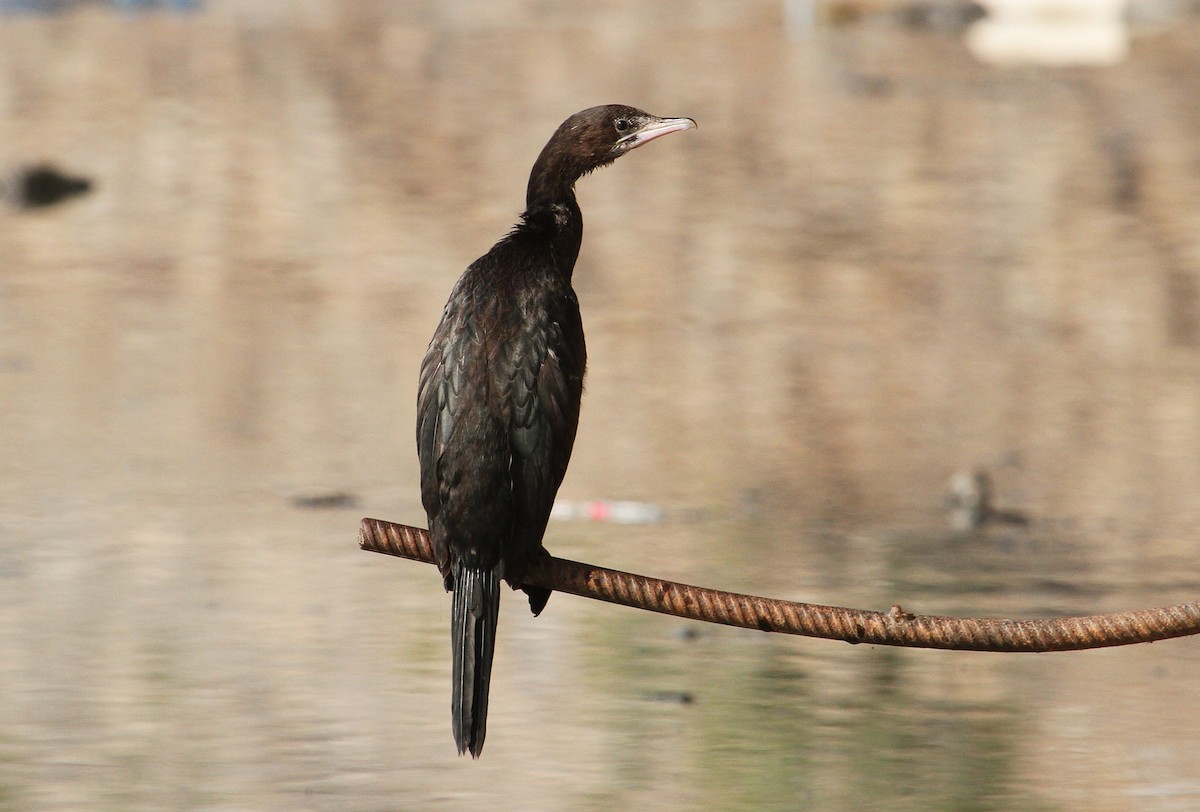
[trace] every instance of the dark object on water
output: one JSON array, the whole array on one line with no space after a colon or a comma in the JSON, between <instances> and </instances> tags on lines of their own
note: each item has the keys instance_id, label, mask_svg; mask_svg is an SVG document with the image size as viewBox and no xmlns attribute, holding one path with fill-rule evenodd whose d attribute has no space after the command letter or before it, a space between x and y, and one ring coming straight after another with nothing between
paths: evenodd
<instances>
[{"instance_id":1,"label":"dark object on water","mask_svg":"<svg viewBox=\"0 0 1200 812\"><path fill-rule=\"evenodd\" d=\"M1024 527L1030 523L1027 515L1019 511L997 509L993 503L993 488L991 478L986 470L976 469L972 471L958 471L951 477L945 501L951 524L958 531L974 531L989 523Z\"/></svg>"},{"instance_id":2,"label":"dark object on water","mask_svg":"<svg viewBox=\"0 0 1200 812\"><path fill-rule=\"evenodd\" d=\"M935 2L914 2L901 6L895 13L897 18L903 25L919 28L924 28L951 33L957 33L976 22L988 16L987 8L978 2Z\"/></svg>"},{"instance_id":3,"label":"dark object on water","mask_svg":"<svg viewBox=\"0 0 1200 812\"><path fill-rule=\"evenodd\" d=\"M292 506L298 508L320 510L354 508L357 504L357 500L351 493L336 491L335 492L317 493L294 496L291 500Z\"/></svg>"},{"instance_id":4,"label":"dark object on water","mask_svg":"<svg viewBox=\"0 0 1200 812\"><path fill-rule=\"evenodd\" d=\"M956 0L914 0L898 3L894 2L884 3L873 0L828 0L821 7L821 16L831 26L842 26L879 20L893 22L905 26L949 33L958 33L973 23L988 16L988 9L980 2Z\"/></svg>"},{"instance_id":5,"label":"dark object on water","mask_svg":"<svg viewBox=\"0 0 1200 812\"><path fill-rule=\"evenodd\" d=\"M671 704L688 705L695 703L695 696L691 692L683 691L652 691L643 696L646 701Z\"/></svg>"},{"instance_id":6,"label":"dark object on water","mask_svg":"<svg viewBox=\"0 0 1200 812\"><path fill-rule=\"evenodd\" d=\"M686 118L663 119L621 104L590 108L567 118L544 147L530 175L522 221L487 253L469 266L453 289L421 367L418 398L417 440L422 496L437 561L447 590L452 590L453 730L459 752L479 756L485 738L487 701L502 578L514 588L523 588L523 574L530 561L546 553L541 543L554 498L566 470L576 433L586 362L584 335L571 277L582 238L582 219L572 187L581 176L662 135L694 127L696 122ZM549 599L549 590L524 586L535 616Z\"/></svg>"},{"instance_id":7,"label":"dark object on water","mask_svg":"<svg viewBox=\"0 0 1200 812\"><path fill-rule=\"evenodd\" d=\"M47 164L26 167L17 173L12 182L12 194L15 203L26 208L37 208L53 205L71 197L86 193L92 189L92 182L88 178L68 175Z\"/></svg>"}]
</instances>

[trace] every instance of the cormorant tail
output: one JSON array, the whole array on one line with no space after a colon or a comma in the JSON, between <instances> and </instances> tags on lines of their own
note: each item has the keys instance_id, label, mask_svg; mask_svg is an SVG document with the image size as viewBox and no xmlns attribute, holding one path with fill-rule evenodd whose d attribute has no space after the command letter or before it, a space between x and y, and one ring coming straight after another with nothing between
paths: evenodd
<instances>
[{"instance_id":1,"label":"cormorant tail","mask_svg":"<svg viewBox=\"0 0 1200 812\"><path fill-rule=\"evenodd\" d=\"M469 751L474 758L479 756L484 742L489 688L500 600L500 585L503 563L488 570L474 562L456 559L453 565L452 630L453 662L452 707L454 736L460 755Z\"/></svg>"}]
</instances>

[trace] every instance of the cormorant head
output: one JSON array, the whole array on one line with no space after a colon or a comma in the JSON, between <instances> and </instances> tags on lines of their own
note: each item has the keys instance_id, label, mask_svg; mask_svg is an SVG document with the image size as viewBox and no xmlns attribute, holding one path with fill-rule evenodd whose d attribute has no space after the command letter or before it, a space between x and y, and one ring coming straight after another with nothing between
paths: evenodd
<instances>
[{"instance_id":1,"label":"cormorant head","mask_svg":"<svg viewBox=\"0 0 1200 812\"><path fill-rule=\"evenodd\" d=\"M583 175L607 164L624 154L664 135L696 127L696 122L689 118L663 118L626 105L611 104L589 108L573 115L561 124L542 151L531 174L527 199L529 205L569 194L574 182Z\"/></svg>"}]
</instances>

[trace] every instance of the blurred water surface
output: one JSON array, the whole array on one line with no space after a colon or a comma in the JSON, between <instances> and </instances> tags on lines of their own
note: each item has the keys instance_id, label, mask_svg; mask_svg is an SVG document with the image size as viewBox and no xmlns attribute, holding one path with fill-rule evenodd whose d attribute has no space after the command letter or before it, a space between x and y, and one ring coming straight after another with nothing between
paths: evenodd
<instances>
[{"instance_id":1,"label":"blurred water surface","mask_svg":"<svg viewBox=\"0 0 1200 812\"><path fill-rule=\"evenodd\" d=\"M581 182L586 238L576 275L592 361L582 427L563 498L641 500L664 508L657 526L555 522L546 543L558 555L734 590L843 605L1022 617L1125 609L1197 599L1200 526L1200 202L1200 25L1187 15L1136 35L1124 64L1094 69L987 68L972 60L956 32L861 24L787 37L777 3L514 3L210 3L191 15L125 14L90 5L60 15L0 17L0 168L48 160L94 180L90 194L41 210L0 209L0 809L1043 809L1190 809L1200 805L1200 655L1191 639L1105 652L1033 656L886 650L704 627L557 595L538 620L505 596L486 752L477 764L456 757L449 729L448 601L432 568L359 552L354 540L361 515L422 524L412 432L417 366L453 281L515 221L531 160L566 114L613 100L701 122ZM943 502L952 473L988 470L997 507L1023 519L952 531Z\"/></svg>"}]
</instances>

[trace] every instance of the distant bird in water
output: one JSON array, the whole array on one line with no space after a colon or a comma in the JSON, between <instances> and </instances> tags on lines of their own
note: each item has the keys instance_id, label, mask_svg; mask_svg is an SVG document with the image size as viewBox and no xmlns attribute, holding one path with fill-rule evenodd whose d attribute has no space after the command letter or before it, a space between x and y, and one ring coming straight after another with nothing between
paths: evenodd
<instances>
[{"instance_id":1,"label":"distant bird in water","mask_svg":"<svg viewBox=\"0 0 1200 812\"><path fill-rule=\"evenodd\" d=\"M20 169L8 180L3 183L3 192L13 203L24 208L38 208L53 205L71 197L83 194L91 190L92 183L88 178L68 175L48 164L40 164Z\"/></svg>"},{"instance_id":2,"label":"distant bird in water","mask_svg":"<svg viewBox=\"0 0 1200 812\"><path fill-rule=\"evenodd\" d=\"M484 743L489 685L499 608L501 579L525 591L536 616L549 599L549 590L524 585L523 578L531 562L545 553L542 540L554 499L566 471L577 429L586 363L586 350L578 303L570 282L582 238L582 219L573 188L578 178L663 135L696 127L690 118L661 118L622 104L585 109L564 121L541 152L529 178L525 210L518 225L488 252L469 266L455 285L421 366L418 397L417 437L422 497L437 560L447 591L452 591L453 731L459 752L478 757Z\"/></svg>"},{"instance_id":3,"label":"distant bird in water","mask_svg":"<svg viewBox=\"0 0 1200 812\"><path fill-rule=\"evenodd\" d=\"M957 471L950 478L946 501L951 523L956 530L965 531L977 529L988 519L992 510L991 499L991 479L987 472L981 469L969 471Z\"/></svg>"},{"instance_id":4,"label":"distant bird in water","mask_svg":"<svg viewBox=\"0 0 1200 812\"><path fill-rule=\"evenodd\" d=\"M950 479L945 502L951 524L955 530L962 532L978 530L986 524L1002 524L1014 526L1026 526L1030 523L1027 515L1019 511L997 509L993 503L993 487L991 475L984 469L955 472Z\"/></svg>"}]
</instances>

